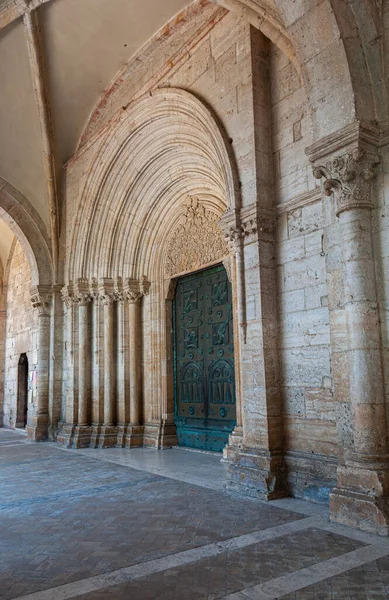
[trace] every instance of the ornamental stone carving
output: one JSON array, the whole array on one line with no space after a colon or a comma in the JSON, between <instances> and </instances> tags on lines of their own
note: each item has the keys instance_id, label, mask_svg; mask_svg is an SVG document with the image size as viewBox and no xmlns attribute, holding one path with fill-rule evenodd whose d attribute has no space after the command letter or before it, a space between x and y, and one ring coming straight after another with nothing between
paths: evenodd
<instances>
[{"instance_id":1,"label":"ornamental stone carving","mask_svg":"<svg viewBox=\"0 0 389 600\"><path fill-rule=\"evenodd\" d=\"M192 198L187 206L181 222L174 232L168 248L165 270L166 275L171 276L181 273L194 270L223 258L230 253L219 224L219 216L203 206L197 198Z\"/></svg>"},{"instance_id":2,"label":"ornamental stone carving","mask_svg":"<svg viewBox=\"0 0 389 600\"><path fill-rule=\"evenodd\" d=\"M50 303L52 294L52 290L50 286L39 285L31 290L31 296L32 308L38 310L39 316L48 316L50 313Z\"/></svg>"},{"instance_id":3,"label":"ornamental stone carving","mask_svg":"<svg viewBox=\"0 0 389 600\"><path fill-rule=\"evenodd\" d=\"M334 194L336 201L336 213L338 216L341 212L355 208L372 208L371 189L371 182L374 177L374 168L378 163L378 157L372 153L368 152L361 148L338 156L322 165L313 167L314 177L318 179L325 178L323 186L325 194L328 196Z\"/></svg>"}]
</instances>

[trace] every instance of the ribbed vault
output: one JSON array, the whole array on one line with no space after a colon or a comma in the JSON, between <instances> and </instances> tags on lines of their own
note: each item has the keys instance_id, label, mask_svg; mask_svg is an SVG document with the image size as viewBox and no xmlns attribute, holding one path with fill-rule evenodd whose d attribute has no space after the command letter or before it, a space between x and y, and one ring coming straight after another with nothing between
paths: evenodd
<instances>
[{"instance_id":1,"label":"ribbed vault","mask_svg":"<svg viewBox=\"0 0 389 600\"><path fill-rule=\"evenodd\" d=\"M161 270L168 240L175 228L189 196L202 199L207 209L220 216L225 209L235 207L239 196L227 142L210 111L192 95L182 90L165 88L142 98L126 109L121 118L107 133L100 146L82 195L69 259L68 280L73 281L79 278L138 278L145 275L152 280L162 274Z\"/></svg>"}]
</instances>

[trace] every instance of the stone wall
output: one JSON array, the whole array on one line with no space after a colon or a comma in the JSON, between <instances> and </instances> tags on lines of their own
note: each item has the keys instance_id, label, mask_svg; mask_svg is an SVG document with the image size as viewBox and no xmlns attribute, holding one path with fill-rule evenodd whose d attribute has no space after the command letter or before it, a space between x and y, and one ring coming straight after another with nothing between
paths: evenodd
<instances>
[{"instance_id":1,"label":"stone wall","mask_svg":"<svg viewBox=\"0 0 389 600\"><path fill-rule=\"evenodd\" d=\"M31 305L31 277L29 264L19 242L14 245L13 252L8 264L8 274L6 288L7 308L5 334L5 371L4 394L4 426L14 427L16 422L17 398L18 362L21 354L26 352L30 371L35 369L37 363L38 341L38 317ZM28 403L28 422L34 413L34 404Z\"/></svg>"},{"instance_id":2,"label":"stone wall","mask_svg":"<svg viewBox=\"0 0 389 600\"><path fill-rule=\"evenodd\" d=\"M287 453L290 489L294 495L318 501L324 501L336 479L337 440L336 435L336 410L333 391L325 247L326 212L323 208L321 193L312 175L312 170L303 150L311 143L311 129L306 94L294 66L276 47L272 46L270 61L271 98L272 106L272 134L274 158L274 179L278 217L276 258L277 272L279 344L281 385L284 414L284 448Z\"/></svg>"}]
</instances>

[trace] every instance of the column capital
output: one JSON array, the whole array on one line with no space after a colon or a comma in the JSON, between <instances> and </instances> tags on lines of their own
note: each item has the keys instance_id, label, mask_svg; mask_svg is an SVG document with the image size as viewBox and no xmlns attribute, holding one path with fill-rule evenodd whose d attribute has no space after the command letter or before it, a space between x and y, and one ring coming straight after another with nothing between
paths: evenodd
<instances>
[{"instance_id":1,"label":"column capital","mask_svg":"<svg viewBox=\"0 0 389 600\"><path fill-rule=\"evenodd\" d=\"M371 190L371 182L375 175L375 167L378 163L378 156L371 153L361 148L358 148L350 152L343 153L328 161L323 165L313 166L313 174L316 179L320 179L324 178L324 182L323 186L325 195L331 196L333 193L336 201L336 212L337 216L344 211L360 208L373 209L373 204Z\"/></svg>"},{"instance_id":2,"label":"column capital","mask_svg":"<svg viewBox=\"0 0 389 600\"><path fill-rule=\"evenodd\" d=\"M37 309L39 316L48 316L50 313L50 303L52 295L52 287L47 285L38 285L30 290L32 306L33 309Z\"/></svg>"},{"instance_id":3,"label":"column capital","mask_svg":"<svg viewBox=\"0 0 389 600\"><path fill-rule=\"evenodd\" d=\"M220 222L220 226L225 234L225 238L232 250L234 250L241 239L246 243L257 241L262 237L267 238L273 234L277 221L276 214L270 210L260 208L256 203L242 209L238 214L236 211L227 211L223 216Z\"/></svg>"},{"instance_id":4,"label":"column capital","mask_svg":"<svg viewBox=\"0 0 389 600\"><path fill-rule=\"evenodd\" d=\"M86 278L79 278L76 282L73 289L74 297L74 302L80 306L84 306L91 302L92 298L90 287L90 281Z\"/></svg>"},{"instance_id":5,"label":"column capital","mask_svg":"<svg viewBox=\"0 0 389 600\"><path fill-rule=\"evenodd\" d=\"M306 153L312 164L314 178L319 179L324 179L323 187L325 195L330 196L334 194L336 205L336 212L337 216L344 211L360 208L372 209L373 205L371 190L371 183L375 175L375 168L379 162L378 150L379 142L378 132L372 128L363 127L360 123L354 123L315 143L306 149Z\"/></svg>"},{"instance_id":6,"label":"column capital","mask_svg":"<svg viewBox=\"0 0 389 600\"><path fill-rule=\"evenodd\" d=\"M91 288L89 280L85 278L80 278L74 283L70 282L61 289L61 293L62 299L68 309L72 305L84 306L91 302L92 298Z\"/></svg>"},{"instance_id":7,"label":"column capital","mask_svg":"<svg viewBox=\"0 0 389 600\"><path fill-rule=\"evenodd\" d=\"M112 305L115 299L115 283L113 279L109 278L104 278L100 280L98 287L98 299L102 304L107 306Z\"/></svg>"},{"instance_id":8,"label":"column capital","mask_svg":"<svg viewBox=\"0 0 389 600\"><path fill-rule=\"evenodd\" d=\"M140 301L144 295L148 295L150 287L150 283L144 275L141 280L131 279L127 279L123 291L124 295L126 299L129 303L134 303Z\"/></svg>"}]
</instances>

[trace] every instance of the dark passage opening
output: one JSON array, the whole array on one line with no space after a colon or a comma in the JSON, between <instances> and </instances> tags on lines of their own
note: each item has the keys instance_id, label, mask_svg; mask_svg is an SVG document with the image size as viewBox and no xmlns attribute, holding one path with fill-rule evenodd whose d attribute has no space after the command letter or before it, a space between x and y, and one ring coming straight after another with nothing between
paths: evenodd
<instances>
[{"instance_id":1,"label":"dark passage opening","mask_svg":"<svg viewBox=\"0 0 389 600\"><path fill-rule=\"evenodd\" d=\"M26 353L21 353L18 364L18 377L17 400L17 413L16 428L23 428L27 425L28 402L28 359Z\"/></svg>"}]
</instances>

